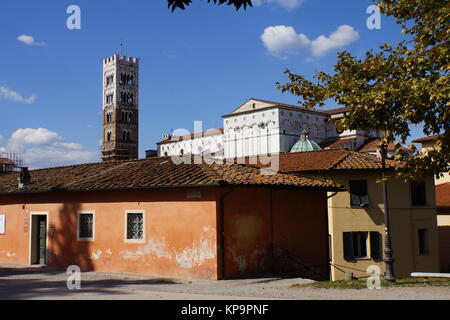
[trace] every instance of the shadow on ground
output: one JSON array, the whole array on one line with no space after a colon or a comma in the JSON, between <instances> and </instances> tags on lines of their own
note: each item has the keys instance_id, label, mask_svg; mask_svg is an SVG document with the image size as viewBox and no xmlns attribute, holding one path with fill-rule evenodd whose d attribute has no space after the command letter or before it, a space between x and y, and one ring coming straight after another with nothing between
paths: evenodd
<instances>
[{"instance_id":1,"label":"shadow on ground","mask_svg":"<svg viewBox=\"0 0 450 320\"><path fill-rule=\"evenodd\" d=\"M100 299L102 295L126 294L133 290L129 286L139 286L143 285L148 286L149 291L157 286L163 285L178 284L175 280L164 278L140 279L89 279L89 276L81 281L81 290L69 290L67 286L67 280L70 275L66 274L60 270L45 267L13 268L0 268L0 300L36 299L56 296L61 299L69 299L75 294L91 294L98 295Z\"/></svg>"}]
</instances>

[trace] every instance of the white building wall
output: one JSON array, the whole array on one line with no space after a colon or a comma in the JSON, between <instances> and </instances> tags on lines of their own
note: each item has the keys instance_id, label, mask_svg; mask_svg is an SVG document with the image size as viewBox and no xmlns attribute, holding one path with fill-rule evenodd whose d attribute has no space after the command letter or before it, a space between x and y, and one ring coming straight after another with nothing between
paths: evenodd
<instances>
[{"instance_id":1,"label":"white building wall","mask_svg":"<svg viewBox=\"0 0 450 320\"><path fill-rule=\"evenodd\" d=\"M320 143L328 138L336 136L335 128L331 128L327 127L327 123L328 115L301 110L289 110L279 109L280 117L280 152L289 152L293 145L299 140L301 132L306 129L309 133L309 138L317 143Z\"/></svg>"},{"instance_id":2,"label":"white building wall","mask_svg":"<svg viewBox=\"0 0 450 320\"><path fill-rule=\"evenodd\" d=\"M158 146L158 156L177 156L181 154L181 152L184 154L193 154L197 155L205 151L208 151L214 153L219 151L223 149L223 134L217 132L217 134L200 137L193 139L189 139L160 144Z\"/></svg>"},{"instance_id":3,"label":"white building wall","mask_svg":"<svg viewBox=\"0 0 450 320\"><path fill-rule=\"evenodd\" d=\"M236 113L224 117L223 122L224 133L211 136L206 136L188 140L158 145L158 154L163 157L166 153L170 156L179 155L182 149L184 154L190 153L199 154L207 150L215 152L223 148L224 158L231 158L289 152L293 145L299 140L301 132L306 129L309 133L309 138L319 144L326 140L336 138L357 137L356 149L365 142L364 135L375 136L375 132L366 132L360 130L346 131L339 134L336 131L336 125L328 121L330 115L307 110L297 110L279 106L271 107L266 103L250 100L235 111Z\"/></svg>"},{"instance_id":4,"label":"white building wall","mask_svg":"<svg viewBox=\"0 0 450 320\"><path fill-rule=\"evenodd\" d=\"M261 110L256 109L250 113L238 114L224 118L224 135L225 157L229 158L267 154L274 152L279 152L279 117L277 108Z\"/></svg>"}]
</instances>

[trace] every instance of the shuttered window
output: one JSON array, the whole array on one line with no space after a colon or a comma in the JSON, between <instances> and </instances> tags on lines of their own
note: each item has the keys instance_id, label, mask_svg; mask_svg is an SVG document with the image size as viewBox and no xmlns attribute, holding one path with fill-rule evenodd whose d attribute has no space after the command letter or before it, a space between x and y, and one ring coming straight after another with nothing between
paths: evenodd
<instances>
[{"instance_id":1,"label":"shuttered window","mask_svg":"<svg viewBox=\"0 0 450 320\"><path fill-rule=\"evenodd\" d=\"M418 230L419 242L419 254L424 255L429 254L429 247L428 230L426 229L420 229Z\"/></svg>"},{"instance_id":2,"label":"shuttered window","mask_svg":"<svg viewBox=\"0 0 450 320\"><path fill-rule=\"evenodd\" d=\"M381 260L383 256L382 251L382 235L378 232L362 232L343 232L344 256L345 260L366 259L370 258L374 260Z\"/></svg>"},{"instance_id":3,"label":"shuttered window","mask_svg":"<svg viewBox=\"0 0 450 320\"><path fill-rule=\"evenodd\" d=\"M368 194L367 181L365 180L351 180L350 182L349 180L351 206L357 206L361 207L366 206L369 204Z\"/></svg>"},{"instance_id":4,"label":"shuttered window","mask_svg":"<svg viewBox=\"0 0 450 320\"><path fill-rule=\"evenodd\" d=\"M367 258L368 256L367 252L368 232L345 232L344 235L344 256L346 259L350 259Z\"/></svg>"},{"instance_id":5,"label":"shuttered window","mask_svg":"<svg viewBox=\"0 0 450 320\"><path fill-rule=\"evenodd\" d=\"M371 251L370 249L371 254L371 258L375 260L382 260L383 255L382 252L382 237L380 233L378 232L370 232L370 245Z\"/></svg>"},{"instance_id":6,"label":"shuttered window","mask_svg":"<svg viewBox=\"0 0 450 320\"><path fill-rule=\"evenodd\" d=\"M426 186L424 181L411 181L411 195L412 205L415 206L426 206Z\"/></svg>"}]
</instances>

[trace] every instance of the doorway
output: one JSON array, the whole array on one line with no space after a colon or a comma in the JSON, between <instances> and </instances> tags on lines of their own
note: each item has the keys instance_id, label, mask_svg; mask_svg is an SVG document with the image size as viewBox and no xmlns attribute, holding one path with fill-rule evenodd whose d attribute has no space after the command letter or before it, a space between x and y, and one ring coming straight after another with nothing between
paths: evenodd
<instances>
[{"instance_id":1,"label":"doorway","mask_svg":"<svg viewBox=\"0 0 450 320\"><path fill-rule=\"evenodd\" d=\"M30 247L30 264L35 265L47 265L47 214L31 214L31 229L30 236L31 240Z\"/></svg>"}]
</instances>

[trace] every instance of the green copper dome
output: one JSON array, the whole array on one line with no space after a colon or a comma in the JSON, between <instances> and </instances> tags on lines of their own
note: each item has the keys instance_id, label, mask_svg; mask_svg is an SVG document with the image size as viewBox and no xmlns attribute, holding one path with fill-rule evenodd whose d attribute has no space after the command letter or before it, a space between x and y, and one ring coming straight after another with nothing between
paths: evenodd
<instances>
[{"instance_id":1,"label":"green copper dome","mask_svg":"<svg viewBox=\"0 0 450 320\"><path fill-rule=\"evenodd\" d=\"M296 152L303 152L308 151L321 150L320 146L315 142L311 140L308 139L308 133L305 129L301 134L300 140L296 142L290 151L291 153Z\"/></svg>"}]
</instances>

